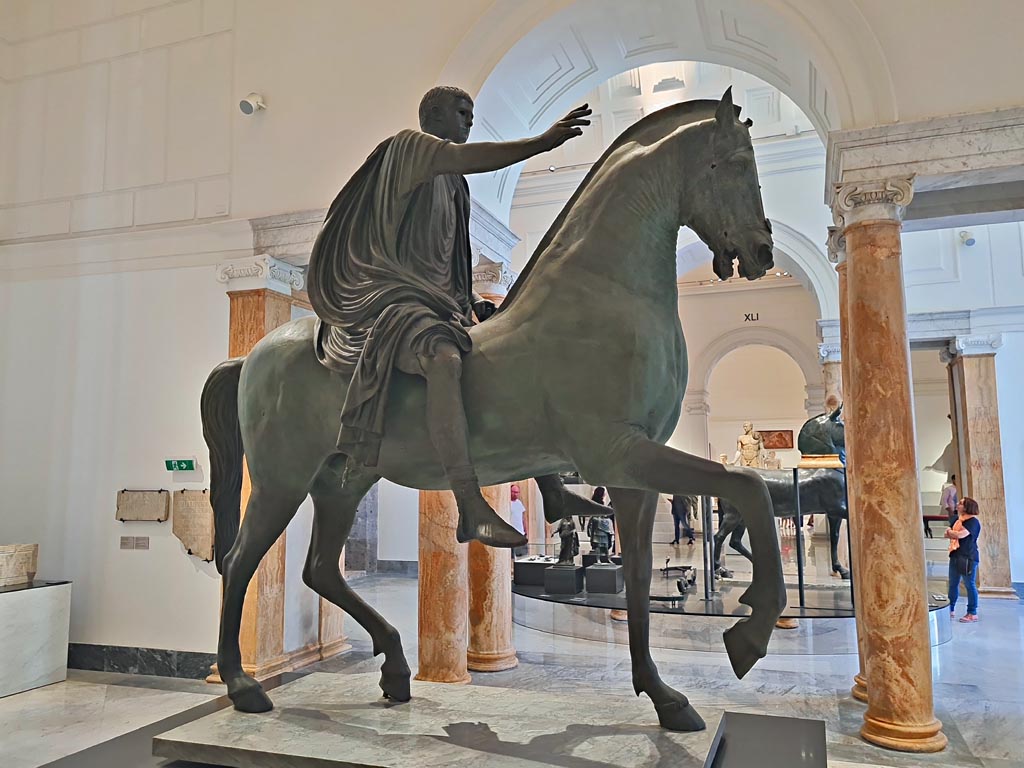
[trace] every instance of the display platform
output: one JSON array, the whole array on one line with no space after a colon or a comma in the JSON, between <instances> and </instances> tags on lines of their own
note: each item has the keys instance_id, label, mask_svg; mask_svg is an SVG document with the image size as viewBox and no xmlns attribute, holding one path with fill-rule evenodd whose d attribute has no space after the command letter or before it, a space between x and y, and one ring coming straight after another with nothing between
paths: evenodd
<instances>
[{"instance_id":1,"label":"display platform","mask_svg":"<svg viewBox=\"0 0 1024 768\"><path fill-rule=\"evenodd\" d=\"M725 651L721 634L738 618L749 613L749 608L738 601L748 585L741 583L719 583L710 601L703 599L703 586L700 580L693 591L679 596L674 578L667 579L655 571L651 585L650 645L654 647L717 652ZM627 623L610 620L610 609L626 610L626 594L599 594L584 592L577 595L558 595L545 592L542 587L513 585L513 621L522 626L556 635L628 645ZM798 589L791 585L787 590L788 607L782 616L800 620L797 630L776 630L769 644L769 653L818 655L857 654L855 619L847 588L805 588L805 607L799 607ZM931 646L950 641L952 634L942 583L929 580L929 625Z\"/></svg>"},{"instance_id":2,"label":"display platform","mask_svg":"<svg viewBox=\"0 0 1024 768\"><path fill-rule=\"evenodd\" d=\"M530 766L635 766L652 764L695 767L702 766L724 711L701 702L698 708L707 723L707 731L676 734L659 728L654 710L646 696L578 694L552 680L552 693L485 686L412 682L412 701L394 705L381 698L376 672L357 674L314 673L270 691L276 708L268 713L253 715L225 709L155 737L152 752L159 757L243 768L317 768L367 766L378 768L416 768L420 766L523 768Z\"/></svg>"},{"instance_id":3,"label":"display platform","mask_svg":"<svg viewBox=\"0 0 1024 768\"><path fill-rule=\"evenodd\" d=\"M0 587L0 655L0 698L65 680L67 671L71 594L72 583L65 581L48 581L37 580L27 583Z\"/></svg>"}]
</instances>

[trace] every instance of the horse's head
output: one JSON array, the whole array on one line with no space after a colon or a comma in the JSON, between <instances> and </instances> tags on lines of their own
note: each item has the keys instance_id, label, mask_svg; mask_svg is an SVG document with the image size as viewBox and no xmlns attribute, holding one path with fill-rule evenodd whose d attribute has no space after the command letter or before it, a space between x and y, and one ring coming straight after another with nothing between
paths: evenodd
<instances>
[{"instance_id":1,"label":"horse's head","mask_svg":"<svg viewBox=\"0 0 1024 768\"><path fill-rule=\"evenodd\" d=\"M714 253L714 273L723 280L733 276L733 260L739 259L739 275L750 280L762 277L773 265L771 226L764 214L752 145L749 131L750 121L741 122L733 104L731 88L722 96L714 120L706 123L709 140L703 144L704 151L697 154L689 186L690 193L683 219Z\"/></svg>"},{"instance_id":2,"label":"horse's head","mask_svg":"<svg viewBox=\"0 0 1024 768\"><path fill-rule=\"evenodd\" d=\"M833 411L819 415L807 421L801 429L798 438L798 448L804 455L842 454L845 450L845 426L842 420L842 403Z\"/></svg>"}]
</instances>

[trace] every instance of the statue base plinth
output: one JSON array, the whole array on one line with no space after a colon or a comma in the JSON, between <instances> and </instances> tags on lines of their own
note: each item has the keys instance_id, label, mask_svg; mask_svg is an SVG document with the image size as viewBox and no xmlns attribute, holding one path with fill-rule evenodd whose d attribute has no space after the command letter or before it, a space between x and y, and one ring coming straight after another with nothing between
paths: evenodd
<instances>
[{"instance_id":1,"label":"statue base plinth","mask_svg":"<svg viewBox=\"0 0 1024 768\"><path fill-rule=\"evenodd\" d=\"M843 469L844 465L841 461L838 454L823 454L821 455L804 455L798 465L799 468L830 468Z\"/></svg>"},{"instance_id":2,"label":"statue base plinth","mask_svg":"<svg viewBox=\"0 0 1024 768\"><path fill-rule=\"evenodd\" d=\"M613 564L603 564L599 563L585 568L585 584L587 593L619 594L624 588L624 578L622 565Z\"/></svg>"},{"instance_id":3,"label":"statue base plinth","mask_svg":"<svg viewBox=\"0 0 1024 768\"><path fill-rule=\"evenodd\" d=\"M584 590L584 567L576 565L555 565L547 568L544 572L544 590L549 594L578 594Z\"/></svg>"}]
</instances>

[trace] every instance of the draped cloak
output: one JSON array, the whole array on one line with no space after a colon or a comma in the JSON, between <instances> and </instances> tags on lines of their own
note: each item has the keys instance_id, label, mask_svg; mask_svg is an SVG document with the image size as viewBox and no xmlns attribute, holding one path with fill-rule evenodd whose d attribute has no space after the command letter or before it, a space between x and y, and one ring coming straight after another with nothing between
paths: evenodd
<instances>
[{"instance_id":1,"label":"draped cloak","mask_svg":"<svg viewBox=\"0 0 1024 768\"><path fill-rule=\"evenodd\" d=\"M369 466L376 465L383 432L386 400L399 352L430 353L439 340L448 340L465 354L472 347L467 328L472 324L472 268L469 236L470 196L464 176L435 172L437 152L446 142L419 131L405 130L379 144L330 205L323 227L313 247L307 274L309 298L318 318L314 338L317 357L328 368L351 377L341 415L338 449Z\"/></svg>"}]
</instances>

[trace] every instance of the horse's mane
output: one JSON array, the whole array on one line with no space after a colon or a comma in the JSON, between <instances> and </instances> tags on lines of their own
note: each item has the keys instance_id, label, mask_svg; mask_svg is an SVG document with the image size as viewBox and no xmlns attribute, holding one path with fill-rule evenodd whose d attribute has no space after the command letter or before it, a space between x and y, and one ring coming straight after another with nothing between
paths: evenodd
<instances>
[{"instance_id":1,"label":"horse's mane","mask_svg":"<svg viewBox=\"0 0 1024 768\"><path fill-rule=\"evenodd\" d=\"M604 172L606 163L620 148L627 144L650 146L685 125L696 123L714 117L720 102L716 100L691 100L666 107L642 118L619 135L594 164L547 231L500 306L499 311L507 308L514 300L535 265L542 257L580 197L593 181ZM737 116L740 110L736 107Z\"/></svg>"}]
</instances>

